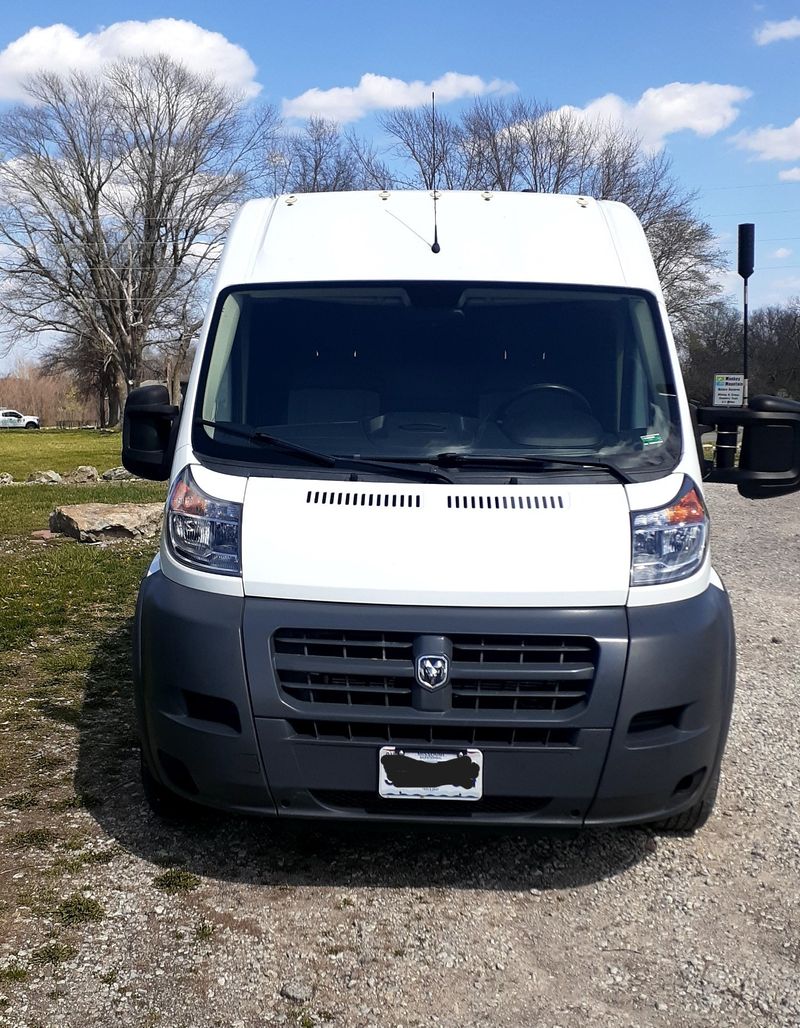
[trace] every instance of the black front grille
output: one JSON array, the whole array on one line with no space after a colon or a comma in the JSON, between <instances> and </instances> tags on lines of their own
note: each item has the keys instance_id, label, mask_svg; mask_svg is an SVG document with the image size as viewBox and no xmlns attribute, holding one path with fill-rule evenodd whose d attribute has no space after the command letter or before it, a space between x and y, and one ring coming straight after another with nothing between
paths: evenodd
<instances>
[{"instance_id":1,"label":"black front grille","mask_svg":"<svg viewBox=\"0 0 800 1028\"><path fill-rule=\"evenodd\" d=\"M273 637L273 655L280 688L292 699L301 703L320 703L391 707L395 706L410 707L413 678L413 637L407 634L360 631L281 629Z\"/></svg>"},{"instance_id":2,"label":"black front grille","mask_svg":"<svg viewBox=\"0 0 800 1028\"><path fill-rule=\"evenodd\" d=\"M591 638L562 636L452 635L453 658L450 669L453 709L474 711L573 711L588 702L597 662L597 643ZM280 688L289 699L300 704L334 704L355 707L413 707L415 683L413 653L415 636L411 633L301 629L280 629L273 635L273 660Z\"/></svg>"},{"instance_id":3,"label":"black front grille","mask_svg":"<svg viewBox=\"0 0 800 1028\"><path fill-rule=\"evenodd\" d=\"M438 724L423 724L412 721L398 724L297 719L289 722L296 739L318 742L340 742L388 745L431 745L457 749L479 746L483 747L566 748L577 748L579 731L571 729L527 727L479 726L465 726Z\"/></svg>"},{"instance_id":4,"label":"black front grille","mask_svg":"<svg viewBox=\"0 0 800 1028\"><path fill-rule=\"evenodd\" d=\"M438 800L388 799L377 796L373 793L353 790L312 790L310 795L326 806L341 810L362 812L366 814L380 814L400 817L419 816L467 817L491 814L506 815L512 814L522 815L538 813L551 802L551 797L485 796L478 800L466 801Z\"/></svg>"}]
</instances>

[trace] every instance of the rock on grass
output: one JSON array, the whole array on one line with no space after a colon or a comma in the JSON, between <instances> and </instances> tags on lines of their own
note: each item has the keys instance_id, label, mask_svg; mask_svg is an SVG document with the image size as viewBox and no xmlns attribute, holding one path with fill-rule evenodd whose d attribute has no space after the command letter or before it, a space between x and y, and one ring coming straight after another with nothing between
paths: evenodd
<instances>
[{"instance_id":1,"label":"rock on grass","mask_svg":"<svg viewBox=\"0 0 800 1028\"><path fill-rule=\"evenodd\" d=\"M164 507L159 503L124 503L120 504L88 503L58 507L50 514L49 525L51 531L61 533L84 543L152 538L159 534Z\"/></svg>"},{"instance_id":2,"label":"rock on grass","mask_svg":"<svg viewBox=\"0 0 800 1028\"><path fill-rule=\"evenodd\" d=\"M53 470L47 470L45 471L33 471L27 477L26 481L30 484L58 484L63 482L62 476Z\"/></svg>"}]
</instances>

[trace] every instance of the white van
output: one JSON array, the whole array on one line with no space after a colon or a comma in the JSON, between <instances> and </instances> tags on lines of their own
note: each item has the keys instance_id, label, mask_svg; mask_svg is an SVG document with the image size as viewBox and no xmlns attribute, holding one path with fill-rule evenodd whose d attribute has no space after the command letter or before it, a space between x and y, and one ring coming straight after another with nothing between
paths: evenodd
<instances>
[{"instance_id":1,"label":"white van","mask_svg":"<svg viewBox=\"0 0 800 1028\"><path fill-rule=\"evenodd\" d=\"M188 800L234 811L303 818L568 826L650 823L691 832L712 810L733 700L736 649L728 597L711 563L702 477L735 482L746 496L764 496L800 489L800 403L757 397L748 409L704 409L699 418L706 426L745 427L740 465L727 471L707 468L699 446L698 412L687 403L657 275L640 224L626 206L577 196L465 192L425 192L356 192L286 196L247 203L230 231L181 413L168 404L164 386L145 386L129 394L122 459L131 472L171 482L161 548L141 586L135 633L135 683L147 795L158 811Z\"/></svg>"}]
</instances>

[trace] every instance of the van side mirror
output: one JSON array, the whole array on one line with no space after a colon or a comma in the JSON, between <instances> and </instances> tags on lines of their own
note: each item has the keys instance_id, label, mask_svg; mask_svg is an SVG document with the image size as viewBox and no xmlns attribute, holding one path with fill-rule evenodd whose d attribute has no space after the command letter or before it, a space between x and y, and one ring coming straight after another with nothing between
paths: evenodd
<instances>
[{"instance_id":1,"label":"van side mirror","mask_svg":"<svg viewBox=\"0 0 800 1028\"><path fill-rule=\"evenodd\" d=\"M125 405L122 435L122 463L129 471L142 478L158 481L168 480L174 454L179 408L169 403L169 392L166 386L157 384L138 387L130 392Z\"/></svg>"},{"instance_id":2,"label":"van side mirror","mask_svg":"<svg viewBox=\"0 0 800 1028\"><path fill-rule=\"evenodd\" d=\"M697 418L704 434L716 429L718 438L726 441L718 448L716 460L706 476L707 481L737 484L741 496L754 499L779 496L800 490L800 402L773 396L760 395L752 398L747 408L703 407L697 409ZM735 461L736 443L740 429L741 437L738 466Z\"/></svg>"}]
</instances>

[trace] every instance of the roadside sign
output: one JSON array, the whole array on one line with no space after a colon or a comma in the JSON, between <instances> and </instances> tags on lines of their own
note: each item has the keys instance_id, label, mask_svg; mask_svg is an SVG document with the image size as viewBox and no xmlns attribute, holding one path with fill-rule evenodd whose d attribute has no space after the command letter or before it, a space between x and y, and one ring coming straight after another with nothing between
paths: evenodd
<instances>
[{"instance_id":1,"label":"roadside sign","mask_svg":"<svg viewBox=\"0 0 800 1028\"><path fill-rule=\"evenodd\" d=\"M713 406L742 406L744 401L744 374L714 374Z\"/></svg>"}]
</instances>

